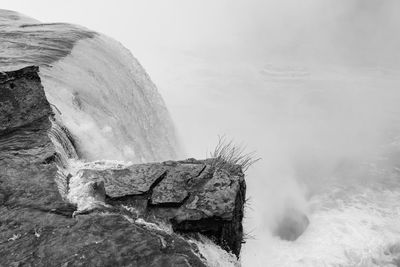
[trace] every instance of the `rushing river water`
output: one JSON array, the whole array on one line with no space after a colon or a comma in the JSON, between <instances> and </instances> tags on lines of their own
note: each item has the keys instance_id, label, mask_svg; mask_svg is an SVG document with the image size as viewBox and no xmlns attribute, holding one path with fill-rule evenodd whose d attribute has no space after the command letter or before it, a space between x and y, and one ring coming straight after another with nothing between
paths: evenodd
<instances>
[{"instance_id":1,"label":"rushing river water","mask_svg":"<svg viewBox=\"0 0 400 267\"><path fill-rule=\"evenodd\" d=\"M246 211L246 227L249 237L243 251L241 261L244 266L400 266L400 177L399 130L400 100L398 70L381 68L365 68L345 66L306 65L285 63L263 64L226 61L182 54L181 58L167 61L176 63L170 72L157 73L157 68L162 70L162 64L154 67L156 80L164 89L163 94L177 124L187 150L196 156L201 157L211 150L219 134L223 134L247 145L248 151L256 151L262 159L247 172L248 194L250 198ZM272 234L286 211L293 208L306 213L311 223L304 233L295 241L284 241Z\"/></svg>"},{"instance_id":2,"label":"rushing river water","mask_svg":"<svg viewBox=\"0 0 400 267\"><path fill-rule=\"evenodd\" d=\"M248 234L247 244L243 248L241 262L245 266L400 266L400 125L399 121L400 109L400 70L390 67L337 64L310 64L304 61L276 60L264 58L250 60L232 56L224 57L222 51L214 57L198 51L175 51L161 50L150 55L140 55L144 60L144 66L160 89L179 131L180 139L190 157L204 158L217 141L217 136L223 134L239 143L243 142L249 151L256 151L261 160L247 172L248 194L250 198L247 204L245 227ZM7 24L13 16L0 20L1 47L14 47L16 53L4 55L5 48L0 53L3 70L32 63L36 58L29 58L20 51L37 51L41 56L41 77L49 100L60 110L59 115L79 143L80 153L90 160L107 159L143 161L164 159L181 155L172 124L162 101L150 80L137 61L116 42L81 29L60 24L45 26L24 26L18 30L21 38L31 33L30 41L39 40L38 44L21 47L26 40L15 43ZM296 241L284 241L272 234L287 211L293 209L307 215L311 224ZM211 265L237 264L229 255L204 242L201 248ZM65 42L59 47L58 34L69 36L71 43ZM46 38L36 39L35 28L44 30ZM45 52L39 45L52 48L56 44L57 49ZM37 23L25 18L19 23ZM148 103L154 104L156 110L148 110ZM19 64L8 62L11 57ZM132 135L131 130L141 134ZM136 89L130 90L132 83Z\"/></svg>"}]
</instances>

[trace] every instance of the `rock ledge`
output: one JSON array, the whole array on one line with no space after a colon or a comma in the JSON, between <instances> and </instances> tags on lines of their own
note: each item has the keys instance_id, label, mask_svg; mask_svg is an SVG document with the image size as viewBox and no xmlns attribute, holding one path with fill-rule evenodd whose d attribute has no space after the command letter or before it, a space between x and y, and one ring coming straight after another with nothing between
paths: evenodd
<instances>
[{"instance_id":1,"label":"rock ledge","mask_svg":"<svg viewBox=\"0 0 400 267\"><path fill-rule=\"evenodd\" d=\"M103 190L103 198L107 208L71 218L77 207L67 202L56 179L60 173L59 152L49 136L54 118L51 107L46 98L38 73L38 67L31 66L20 70L0 74L0 265L11 266L194 266L206 266L206 262L196 245L187 238L195 238L197 234L203 234L225 249L239 256L242 240L243 207L245 196L245 184L243 172L236 166L217 169L213 159L201 160L192 159L157 163L136 164L117 169L81 169L78 173L81 179L96 186L93 190ZM66 185L67 190L69 178L67 174Z\"/></svg>"}]
</instances>

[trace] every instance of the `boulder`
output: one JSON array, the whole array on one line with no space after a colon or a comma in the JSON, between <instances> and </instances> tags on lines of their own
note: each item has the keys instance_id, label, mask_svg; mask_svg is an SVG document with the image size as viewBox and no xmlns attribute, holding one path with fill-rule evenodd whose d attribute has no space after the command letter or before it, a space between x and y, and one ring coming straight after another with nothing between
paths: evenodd
<instances>
[{"instance_id":1,"label":"boulder","mask_svg":"<svg viewBox=\"0 0 400 267\"><path fill-rule=\"evenodd\" d=\"M239 255L242 238L242 224L245 189L244 175L239 168L217 169L211 160L190 160L130 165L123 168L98 170L84 169L79 171L80 179L90 185L89 191L97 196L96 201L105 203L105 209L86 213L72 218L77 207L69 202L61 192L69 190L70 175L63 175L66 185L60 185L56 178L60 176L60 167L58 152L49 135L54 117L41 85L37 67L32 66L15 71L0 73L0 266L207 266L206 262L196 245L188 240L200 233L209 237L225 249Z\"/></svg>"},{"instance_id":2,"label":"boulder","mask_svg":"<svg viewBox=\"0 0 400 267\"><path fill-rule=\"evenodd\" d=\"M191 159L182 161L168 161L163 163L135 164L122 169L109 169L105 170L83 169L77 174L85 181L104 181L108 204L116 206L120 205L135 209L139 215L149 219L154 218L170 223L175 231L187 233L202 233L210 238L227 250L239 256L243 235L242 223L243 215L243 208L245 197L245 188L244 175L240 169L234 168L219 169L215 167L212 160L197 160Z\"/></svg>"}]
</instances>

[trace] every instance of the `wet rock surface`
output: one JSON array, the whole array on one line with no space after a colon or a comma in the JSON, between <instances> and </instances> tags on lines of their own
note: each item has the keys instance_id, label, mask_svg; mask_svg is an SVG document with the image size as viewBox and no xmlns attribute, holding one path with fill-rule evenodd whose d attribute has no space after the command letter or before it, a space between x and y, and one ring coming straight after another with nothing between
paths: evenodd
<instances>
[{"instance_id":1,"label":"wet rock surface","mask_svg":"<svg viewBox=\"0 0 400 267\"><path fill-rule=\"evenodd\" d=\"M79 171L82 178L88 181L104 181L106 194L108 198L107 202L115 206L122 205L135 209L139 215L149 219L154 218L171 223L175 231L187 233L202 233L210 238L227 250L239 256L243 234L242 224L243 214L243 208L245 197L245 187L244 176L240 169L236 169L232 172L228 169L215 169L212 160L197 160L191 159L184 161L171 161L160 163L132 165L123 169L115 170L98 170L88 169Z\"/></svg>"},{"instance_id":2,"label":"wet rock surface","mask_svg":"<svg viewBox=\"0 0 400 267\"><path fill-rule=\"evenodd\" d=\"M143 164L133 165L124 169L114 169L98 170L84 169L80 171L82 179L89 181L104 181L107 195L114 198L129 195L136 195L144 193L150 190L150 187L165 173L166 169L160 164L155 163L153 164Z\"/></svg>"},{"instance_id":3,"label":"wet rock surface","mask_svg":"<svg viewBox=\"0 0 400 267\"><path fill-rule=\"evenodd\" d=\"M29 67L21 70L0 74L0 158L0 266L206 266L205 261L194 244L186 238L200 233L209 237L225 249L239 255L242 238L243 205L245 196L245 186L243 173L238 168L232 168L220 170L215 168L212 160L191 160L159 163L139 164L116 170L80 170L81 178L98 185L105 191L105 200L112 209L92 212L72 218L76 207L66 202L60 194L59 186L55 181L58 171L56 151L48 133L51 127L52 110L46 99L40 80L37 67ZM139 223L135 218L153 222L148 224ZM157 227L157 223L169 226L173 229Z\"/></svg>"}]
</instances>

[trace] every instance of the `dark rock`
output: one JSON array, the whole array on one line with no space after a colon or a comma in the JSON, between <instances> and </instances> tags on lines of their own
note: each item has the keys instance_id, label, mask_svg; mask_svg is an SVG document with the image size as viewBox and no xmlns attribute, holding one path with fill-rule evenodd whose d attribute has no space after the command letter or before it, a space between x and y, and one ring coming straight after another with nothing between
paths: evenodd
<instances>
[{"instance_id":1,"label":"dark rock","mask_svg":"<svg viewBox=\"0 0 400 267\"><path fill-rule=\"evenodd\" d=\"M82 170L82 179L89 181L104 181L106 193L108 197L108 203L114 206L123 205L135 208L140 215L147 218L153 217L171 223L175 231L187 233L202 233L210 238L227 250L239 256L243 235L242 223L243 215L243 208L245 197L245 187L244 176L240 169L236 169L232 174L229 170L215 169L210 160L201 161L192 159L188 161L170 161L161 165L157 163L132 165L126 168L117 170Z\"/></svg>"},{"instance_id":2,"label":"dark rock","mask_svg":"<svg viewBox=\"0 0 400 267\"><path fill-rule=\"evenodd\" d=\"M59 170L55 147L49 136L52 125L50 119L54 120L50 106L46 99L40 80L37 67L29 67L18 71L1 73L0 78L0 159L0 266L207 266L196 246L178 233L192 234L201 233L209 237L224 248L239 255L242 238L242 223L245 186L243 173L239 170L216 170L212 160L200 161L194 160L132 165L123 169L93 170L81 170L82 179L91 186L91 190L99 196L99 201L106 201L111 208L106 212L92 212L72 218L76 207L67 202L61 191L67 190L71 176L65 175L66 184L62 190L56 180ZM127 210L120 205L138 210L137 216L153 222L162 222L169 223L175 232L167 231L158 228L152 228L134 221Z\"/></svg>"},{"instance_id":3,"label":"dark rock","mask_svg":"<svg viewBox=\"0 0 400 267\"><path fill-rule=\"evenodd\" d=\"M9 73L0 73L0 84L1 88L0 103L0 131L4 132L5 130L10 131L33 122L41 118L49 116L51 112L49 108L49 104L46 99L44 93L43 88L40 83L39 76L37 75L38 67L28 67L17 71ZM32 83L34 86L27 85Z\"/></svg>"},{"instance_id":4,"label":"dark rock","mask_svg":"<svg viewBox=\"0 0 400 267\"><path fill-rule=\"evenodd\" d=\"M47 214L29 209L23 210L14 209L8 212L18 220L8 219L7 224L14 229L0 232L0 240L4 243L0 244L0 263L9 266L16 263L25 266L145 266L180 266L175 264L180 263L184 266L206 266L196 253L196 248L182 238L176 235L154 230L150 231L143 227L129 222L119 215L100 216L96 214L81 216L76 219L67 218L54 214Z\"/></svg>"},{"instance_id":5,"label":"dark rock","mask_svg":"<svg viewBox=\"0 0 400 267\"><path fill-rule=\"evenodd\" d=\"M150 190L150 187L165 173L166 169L162 164L154 163L150 164L143 164L133 165L125 169L114 169L98 170L84 169L80 171L82 174L82 178L91 181L103 181L105 185L107 195L114 198L129 195L136 195L144 193Z\"/></svg>"},{"instance_id":6,"label":"dark rock","mask_svg":"<svg viewBox=\"0 0 400 267\"><path fill-rule=\"evenodd\" d=\"M37 67L28 67L14 72L2 73L0 76L0 107L9 107L0 113L0 192L7 192L8 195L7 200L8 205L27 205L33 203L40 205L48 205L52 207L61 201L54 179L49 179L45 176L54 177L57 170L55 165L41 163L55 153L55 151L47 134L47 130L51 127L48 117L52 115L50 106L46 99L40 80ZM15 85L11 90L11 84Z\"/></svg>"},{"instance_id":7,"label":"dark rock","mask_svg":"<svg viewBox=\"0 0 400 267\"><path fill-rule=\"evenodd\" d=\"M199 176L203 170L204 170L205 166L201 164L186 164L178 165L176 162L171 169L170 167L166 176L154 189L152 193L151 199L151 203L156 205L159 204L180 204L187 198L189 194L186 189L187 185L186 186L187 182Z\"/></svg>"}]
</instances>

